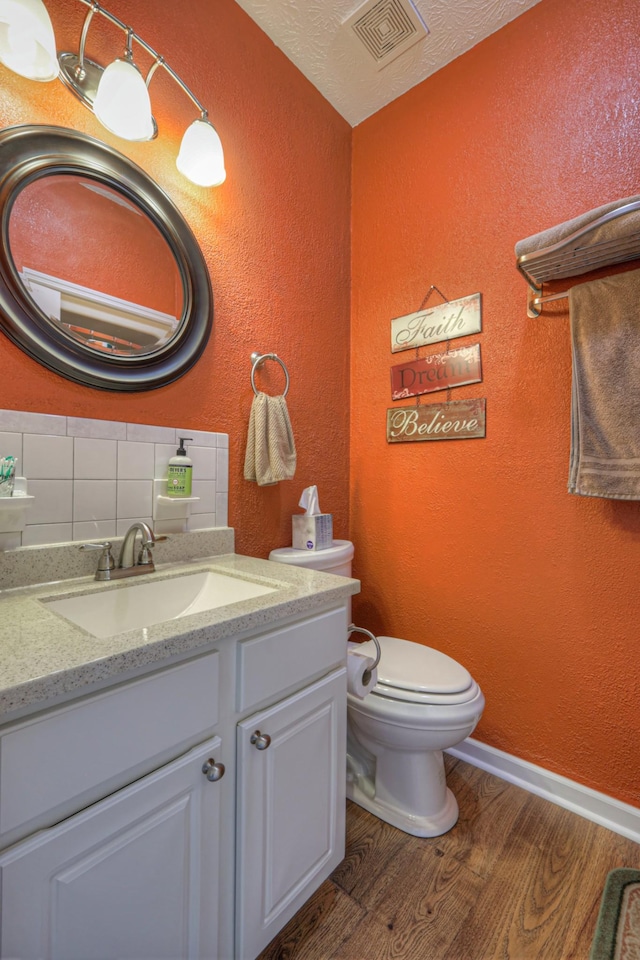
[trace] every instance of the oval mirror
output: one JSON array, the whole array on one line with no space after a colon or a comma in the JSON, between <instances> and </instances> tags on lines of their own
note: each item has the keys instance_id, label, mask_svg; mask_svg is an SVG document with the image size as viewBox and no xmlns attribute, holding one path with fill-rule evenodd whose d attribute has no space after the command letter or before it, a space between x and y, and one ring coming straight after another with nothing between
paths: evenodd
<instances>
[{"instance_id":1,"label":"oval mirror","mask_svg":"<svg viewBox=\"0 0 640 960\"><path fill-rule=\"evenodd\" d=\"M195 237L174 204L143 170L105 144L69 129L23 125L0 131L0 218L2 233L0 256L0 329L34 359L65 377L92 387L120 391L146 390L165 385L183 375L202 354L212 327L213 300L207 268Z\"/></svg>"}]
</instances>

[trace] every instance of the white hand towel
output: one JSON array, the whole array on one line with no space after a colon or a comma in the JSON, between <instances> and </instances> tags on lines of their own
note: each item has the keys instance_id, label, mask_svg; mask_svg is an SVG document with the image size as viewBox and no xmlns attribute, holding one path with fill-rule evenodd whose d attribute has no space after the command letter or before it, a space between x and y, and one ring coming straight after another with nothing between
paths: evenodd
<instances>
[{"instance_id":1,"label":"white hand towel","mask_svg":"<svg viewBox=\"0 0 640 960\"><path fill-rule=\"evenodd\" d=\"M284 396L272 396L259 392L254 398L250 415L244 470L245 480L255 481L259 486L270 485L294 477L296 466L296 449L286 402Z\"/></svg>"}]
</instances>

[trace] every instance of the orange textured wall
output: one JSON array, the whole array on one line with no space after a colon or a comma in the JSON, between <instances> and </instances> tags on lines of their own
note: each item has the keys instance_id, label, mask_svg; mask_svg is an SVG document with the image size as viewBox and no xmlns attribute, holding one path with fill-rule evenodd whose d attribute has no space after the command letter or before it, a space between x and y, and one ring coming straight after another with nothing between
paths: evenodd
<instances>
[{"instance_id":1,"label":"orange textured wall","mask_svg":"<svg viewBox=\"0 0 640 960\"><path fill-rule=\"evenodd\" d=\"M544 0L537 6L355 129L353 189L351 528L364 589L353 610L358 620L375 630L436 646L465 663L484 689L488 705L476 735L482 741L636 805L640 805L639 620L640 504L567 495L571 362L566 302L560 302L537 320L526 319L524 283L515 269L514 242L605 202L640 192L640 123L637 79L640 8L636 0ZM451 299L480 291L483 296L483 333L454 343L482 342L484 383L452 390L452 398L487 397L487 439L386 445L385 428L390 365L414 357L413 352L390 355L390 318L416 310L433 282ZM445 400L443 392L424 402ZM441 348L422 348L422 356Z\"/></svg>"},{"instance_id":2,"label":"orange textured wall","mask_svg":"<svg viewBox=\"0 0 640 960\"><path fill-rule=\"evenodd\" d=\"M58 82L42 84L21 79L0 66L0 124L49 123L76 128L108 143L142 166L176 202L199 240L208 263L215 299L214 331L203 357L186 376L166 388L138 394L114 394L75 385L42 368L1 336L4 407L63 414L208 429L230 433L230 522L236 529L236 549L262 557L273 547L290 543L290 517L305 486L318 483L323 508L333 511L337 536L348 535L349 222L351 129L232 0L192 0L188 6L144 0L109 0L108 9L141 33L168 60L208 109L224 144L228 181L211 191L193 186L176 171L175 160L183 130L196 117L192 104L161 69L154 76L150 89L161 136L150 144L130 144L111 136ZM262 489L241 479L250 402L250 354L255 350L277 353L285 359L292 379L288 402L299 454L295 480ZM68 0L47 0L60 50L76 50L86 7ZM124 35L100 17L93 17L86 54L104 64L123 52ZM257 384L272 393L280 390L283 382L278 365L268 364ZM137 58L144 73L149 65L142 52Z\"/></svg>"}]
</instances>

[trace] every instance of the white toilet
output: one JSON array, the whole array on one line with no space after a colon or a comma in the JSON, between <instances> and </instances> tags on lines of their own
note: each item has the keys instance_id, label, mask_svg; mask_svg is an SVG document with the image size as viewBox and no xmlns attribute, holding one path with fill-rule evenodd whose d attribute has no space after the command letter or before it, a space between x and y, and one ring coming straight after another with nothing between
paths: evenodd
<instances>
[{"instance_id":1,"label":"white toilet","mask_svg":"<svg viewBox=\"0 0 640 960\"><path fill-rule=\"evenodd\" d=\"M418 643L391 637L379 637L382 653L378 669L378 683L363 700L348 693L347 796L383 820L410 834L423 837L439 836L453 827L458 818L458 805L446 782L442 751L459 743L471 734L481 717L485 702L482 692L467 670L447 655ZM350 542L337 540L333 547L320 551L308 551L285 548L272 551L268 559L350 577L353 546ZM375 656L375 647L371 640L360 647L366 655Z\"/></svg>"}]
</instances>

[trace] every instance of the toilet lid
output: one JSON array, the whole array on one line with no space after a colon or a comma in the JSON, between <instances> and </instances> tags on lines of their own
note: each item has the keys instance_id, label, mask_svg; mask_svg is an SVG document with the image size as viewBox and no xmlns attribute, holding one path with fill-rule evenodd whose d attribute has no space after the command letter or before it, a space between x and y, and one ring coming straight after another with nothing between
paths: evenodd
<instances>
[{"instance_id":1,"label":"toilet lid","mask_svg":"<svg viewBox=\"0 0 640 960\"><path fill-rule=\"evenodd\" d=\"M352 542L344 540L334 540L332 546L321 550L304 550L291 547L279 548L272 550L269 555L269 560L299 566L310 567L318 570L329 569L338 565L352 560L354 553L354 547Z\"/></svg>"},{"instance_id":2,"label":"toilet lid","mask_svg":"<svg viewBox=\"0 0 640 960\"><path fill-rule=\"evenodd\" d=\"M454 659L441 652L417 643L393 637L380 636L379 640L382 652L378 670L378 687L385 687L422 694L454 695L466 691L475 684L470 673ZM375 646L369 641L362 645L362 652L375 657Z\"/></svg>"}]
</instances>

